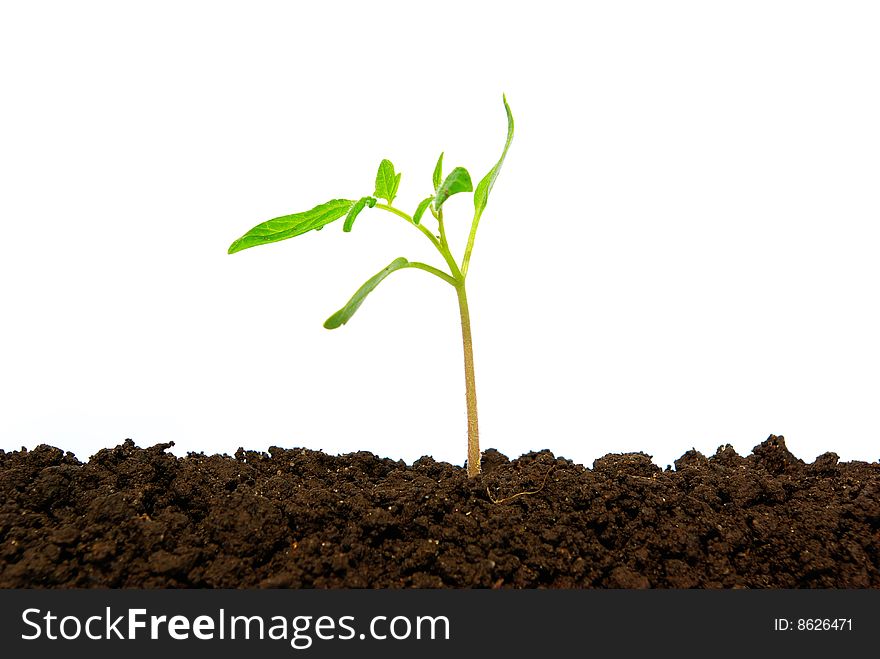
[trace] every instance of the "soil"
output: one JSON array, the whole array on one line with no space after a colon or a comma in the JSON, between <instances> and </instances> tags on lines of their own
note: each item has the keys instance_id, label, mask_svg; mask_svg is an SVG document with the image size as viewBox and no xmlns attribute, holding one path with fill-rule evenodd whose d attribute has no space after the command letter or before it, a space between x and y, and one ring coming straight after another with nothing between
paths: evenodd
<instances>
[{"instance_id":1,"label":"soil","mask_svg":"<svg viewBox=\"0 0 880 659\"><path fill-rule=\"evenodd\" d=\"M646 454L608 454L587 468L542 450L511 461L494 449L484 453L482 476L469 481L463 468L424 457L410 466L364 452L334 456L304 449L269 448L269 454L240 450L233 456L191 454L181 459L166 451L171 443L140 449L130 439L81 463L74 455L46 445L15 452L0 451L0 587L254 588L423 587L538 588L880 588L880 463L842 462L829 452L808 465L787 451L783 437L771 436L745 458L723 446L710 458L691 450L663 471Z\"/></svg>"}]
</instances>

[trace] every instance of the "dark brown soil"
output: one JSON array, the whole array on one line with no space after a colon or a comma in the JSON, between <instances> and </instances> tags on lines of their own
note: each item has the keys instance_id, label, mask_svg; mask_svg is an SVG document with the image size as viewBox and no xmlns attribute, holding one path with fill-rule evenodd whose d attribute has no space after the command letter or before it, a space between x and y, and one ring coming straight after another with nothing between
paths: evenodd
<instances>
[{"instance_id":1,"label":"dark brown soil","mask_svg":"<svg viewBox=\"0 0 880 659\"><path fill-rule=\"evenodd\" d=\"M100 452L84 465L69 453L44 445L32 451L0 452L0 587L326 587L873 588L880 588L880 463L841 463L829 452L807 465L787 451L783 438L772 436L745 458L724 446L711 458L691 450L664 472L644 454L606 455L589 469L543 451L511 461L493 449L484 454L484 475L469 482L463 469L425 457L410 466L363 452L336 457L303 449L271 448L268 454L239 450L234 457L192 454L182 459L166 452L169 443L142 450L130 442Z\"/></svg>"}]
</instances>

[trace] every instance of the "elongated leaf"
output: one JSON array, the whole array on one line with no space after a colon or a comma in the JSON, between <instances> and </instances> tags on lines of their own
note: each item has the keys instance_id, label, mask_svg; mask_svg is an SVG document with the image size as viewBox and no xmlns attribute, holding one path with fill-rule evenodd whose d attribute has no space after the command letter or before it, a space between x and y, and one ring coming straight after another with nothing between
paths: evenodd
<instances>
[{"instance_id":1,"label":"elongated leaf","mask_svg":"<svg viewBox=\"0 0 880 659\"><path fill-rule=\"evenodd\" d=\"M401 174L395 174L394 167L390 160L383 159L377 171L374 196L380 198L387 200L388 204L392 204L393 200L396 196L399 185Z\"/></svg>"},{"instance_id":2,"label":"elongated leaf","mask_svg":"<svg viewBox=\"0 0 880 659\"><path fill-rule=\"evenodd\" d=\"M377 199L373 197L363 197L354 204L348 212L344 223L343 230L345 232L350 232L354 222L359 213L363 210L366 205L372 208L376 205Z\"/></svg>"},{"instance_id":3,"label":"elongated leaf","mask_svg":"<svg viewBox=\"0 0 880 659\"><path fill-rule=\"evenodd\" d=\"M435 194L439 187L442 179L442 164L444 153L441 153L439 157L433 173L433 183Z\"/></svg>"},{"instance_id":4,"label":"elongated leaf","mask_svg":"<svg viewBox=\"0 0 880 659\"><path fill-rule=\"evenodd\" d=\"M346 305L335 313L325 321L324 326L327 329L335 329L346 323L354 314L363 302L367 295L375 289L382 280L394 271L407 267L409 262L406 258L400 257L391 262L389 265L365 282L351 298Z\"/></svg>"},{"instance_id":5,"label":"elongated leaf","mask_svg":"<svg viewBox=\"0 0 880 659\"><path fill-rule=\"evenodd\" d=\"M508 130L506 142L500 159L496 164L479 183L474 194L475 216L475 221L478 221L487 204L489 194L499 173L507 153L513 137L514 129L514 122L510 108L504 95L503 100L508 122Z\"/></svg>"},{"instance_id":6,"label":"elongated leaf","mask_svg":"<svg viewBox=\"0 0 880 659\"><path fill-rule=\"evenodd\" d=\"M460 192L469 192L473 190L471 178L468 171L462 167L456 167L446 178L442 184L437 190L434 200L434 209L439 210L444 202L451 196Z\"/></svg>"},{"instance_id":7,"label":"elongated leaf","mask_svg":"<svg viewBox=\"0 0 880 659\"><path fill-rule=\"evenodd\" d=\"M426 199L422 200L419 204L415 213L413 216L413 223L418 225L422 216L427 208L434 199L434 197L427 197Z\"/></svg>"},{"instance_id":8,"label":"elongated leaf","mask_svg":"<svg viewBox=\"0 0 880 659\"><path fill-rule=\"evenodd\" d=\"M231 254L255 246L280 241L297 236L312 230L320 230L324 226L346 215L355 202L353 200L335 199L315 207L311 210L295 214L278 217L257 225L230 245L227 253Z\"/></svg>"}]
</instances>

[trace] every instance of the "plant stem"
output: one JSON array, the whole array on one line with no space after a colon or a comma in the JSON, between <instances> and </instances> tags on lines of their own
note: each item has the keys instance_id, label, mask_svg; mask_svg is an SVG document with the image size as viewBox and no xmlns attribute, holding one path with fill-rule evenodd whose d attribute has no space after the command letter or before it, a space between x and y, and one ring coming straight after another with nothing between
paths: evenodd
<instances>
[{"instance_id":1,"label":"plant stem","mask_svg":"<svg viewBox=\"0 0 880 659\"><path fill-rule=\"evenodd\" d=\"M434 267L424 263L411 261L405 266L408 267L417 268L435 275L453 286L458 286L458 280L455 279L448 274Z\"/></svg>"},{"instance_id":2,"label":"plant stem","mask_svg":"<svg viewBox=\"0 0 880 659\"><path fill-rule=\"evenodd\" d=\"M449 250L448 242L446 237L445 228L442 209L435 214L435 216L438 222L438 228L440 236L440 242L441 246L448 250Z\"/></svg>"},{"instance_id":3,"label":"plant stem","mask_svg":"<svg viewBox=\"0 0 880 659\"><path fill-rule=\"evenodd\" d=\"M375 207L384 210L388 211L404 219L417 228L427 237L444 258L449 266L453 277L458 278L460 274L458 266L447 247L441 244L440 240L426 227L422 224L415 224L410 215L392 206L378 202Z\"/></svg>"},{"instance_id":4,"label":"plant stem","mask_svg":"<svg viewBox=\"0 0 880 659\"><path fill-rule=\"evenodd\" d=\"M413 224L422 231L444 258L451 270L451 276L427 264L411 261L408 266L422 269L435 275L455 286L458 298L461 320L465 375L468 428L468 446L467 473L469 478L477 477L481 471L476 392L471 329L469 312L465 286L465 276L475 236L479 214L475 218L469 238L462 269L460 269L451 253L446 237L442 211L433 212L438 221L440 234L439 238L421 224L415 225L410 215L390 205L377 203L376 207L393 213Z\"/></svg>"},{"instance_id":5,"label":"plant stem","mask_svg":"<svg viewBox=\"0 0 880 659\"><path fill-rule=\"evenodd\" d=\"M461 317L462 336L464 355L465 381L466 385L466 401L468 424L468 447L467 474L470 479L480 474L480 466L481 454L479 444L477 405L470 318L464 280L462 279L456 287Z\"/></svg>"},{"instance_id":6,"label":"plant stem","mask_svg":"<svg viewBox=\"0 0 880 659\"><path fill-rule=\"evenodd\" d=\"M391 212L406 220L411 223L413 223L412 217L408 214L394 207L387 204L380 203L376 203L375 207L381 209Z\"/></svg>"},{"instance_id":7,"label":"plant stem","mask_svg":"<svg viewBox=\"0 0 880 659\"><path fill-rule=\"evenodd\" d=\"M467 274L469 268L469 264L477 230L479 223L481 212L478 212L473 219L463 257L460 271L463 277Z\"/></svg>"}]
</instances>

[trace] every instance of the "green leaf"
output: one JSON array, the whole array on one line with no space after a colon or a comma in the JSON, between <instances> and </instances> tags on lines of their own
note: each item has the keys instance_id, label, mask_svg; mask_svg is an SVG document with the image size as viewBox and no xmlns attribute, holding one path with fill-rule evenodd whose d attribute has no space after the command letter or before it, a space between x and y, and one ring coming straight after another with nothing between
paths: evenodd
<instances>
[{"instance_id":1,"label":"green leaf","mask_svg":"<svg viewBox=\"0 0 880 659\"><path fill-rule=\"evenodd\" d=\"M396 196L400 181L401 174L395 174L394 167L390 160L383 159L378 169L376 177L374 197L386 199L389 205L392 204L393 200Z\"/></svg>"},{"instance_id":2,"label":"green leaf","mask_svg":"<svg viewBox=\"0 0 880 659\"><path fill-rule=\"evenodd\" d=\"M489 194L494 184L506 156L513 137L514 129L514 122L511 111L504 95L503 100L508 122L508 130L506 142L501 157L497 163L479 183L474 194L475 216L476 221L482 214L487 204Z\"/></svg>"},{"instance_id":3,"label":"green leaf","mask_svg":"<svg viewBox=\"0 0 880 659\"><path fill-rule=\"evenodd\" d=\"M312 230L320 230L324 226L346 215L355 203L353 200L335 199L315 207L311 210L295 214L278 217L257 225L230 245L227 253L231 254L252 247L283 240L297 236Z\"/></svg>"},{"instance_id":4,"label":"green leaf","mask_svg":"<svg viewBox=\"0 0 880 659\"><path fill-rule=\"evenodd\" d=\"M439 157L433 173L433 183L435 194L439 187L442 179L442 164L444 153L441 153Z\"/></svg>"},{"instance_id":5,"label":"green leaf","mask_svg":"<svg viewBox=\"0 0 880 659\"><path fill-rule=\"evenodd\" d=\"M385 278L394 271L407 267L409 262L406 258L401 257L396 259L362 285L345 306L332 315L325 321L324 326L327 329L335 329L345 324L354 314L358 309L368 294L372 292L378 285Z\"/></svg>"},{"instance_id":6,"label":"green leaf","mask_svg":"<svg viewBox=\"0 0 880 659\"><path fill-rule=\"evenodd\" d=\"M414 224L418 225L422 216L429 205L433 201L434 197L428 197L420 202L415 213L412 218Z\"/></svg>"},{"instance_id":7,"label":"green leaf","mask_svg":"<svg viewBox=\"0 0 880 659\"><path fill-rule=\"evenodd\" d=\"M359 213L363 210L366 205L372 208L376 205L377 199L373 197L363 197L354 204L348 212L343 228L343 232L350 232L354 222Z\"/></svg>"},{"instance_id":8,"label":"green leaf","mask_svg":"<svg viewBox=\"0 0 880 659\"><path fill-rule=\"evenodd\" d=\"M434 209L439 210L444 202L451 196L460 192L469 192L473 190L471 178L467 170L462 167L456 167L446 178L442 184L437 190L434 200Z\"/></svg>"}]
</instances>

